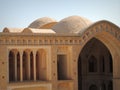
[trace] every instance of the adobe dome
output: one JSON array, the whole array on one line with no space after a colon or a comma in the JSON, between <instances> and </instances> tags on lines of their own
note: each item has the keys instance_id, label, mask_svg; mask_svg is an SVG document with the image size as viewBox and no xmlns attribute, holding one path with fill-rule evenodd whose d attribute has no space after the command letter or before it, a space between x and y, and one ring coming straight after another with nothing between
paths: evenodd
<instances>
[{"instance_id":1,"label":"adobe dome","mask_svg":"<svg viewBox=\"0 0 120 90\"><path fill-rule=\"evenodd\" d=\"M89 26L92 22L89 20L85 18L78 16L72 16L68 17L62 20L52 27L53 30L57 33L78 33L83 32L84 29Z\"/></svg>"},{"instance_id":2,"label":"adobe dome","mask_svg":"<svg viewBox=\"0 0 120 90\"><path fill-rule=\"evenodd\" d=\"M55 22L57 21L53 19L48 17L42 17L44 18L40 18L32 22L28 27L29 28L35 28L39 29L40 28L44 25Z\"/></svg>"}]
</instances>

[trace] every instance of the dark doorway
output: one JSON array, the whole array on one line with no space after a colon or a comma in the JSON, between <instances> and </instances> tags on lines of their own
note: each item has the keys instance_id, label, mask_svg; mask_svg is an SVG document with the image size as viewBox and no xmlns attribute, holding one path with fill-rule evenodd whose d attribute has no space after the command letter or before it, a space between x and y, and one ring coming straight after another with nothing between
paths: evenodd
<instances>
[{"instance_id":1,"label":"dark doorway","mask_svg":"<svg viewBox=\"0 0 120 90\"><path fill-rule=\"evenodd\" d=\"M67 80L67 56L65 55L57 55L57 70L58 76L58 80Z\"/></svg>"}]
</instances>

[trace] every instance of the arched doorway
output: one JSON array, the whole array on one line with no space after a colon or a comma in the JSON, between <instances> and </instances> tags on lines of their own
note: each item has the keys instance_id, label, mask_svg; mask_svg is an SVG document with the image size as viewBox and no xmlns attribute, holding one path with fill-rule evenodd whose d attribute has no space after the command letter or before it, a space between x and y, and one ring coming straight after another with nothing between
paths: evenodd
<instances>
[{"instance_id":1,"label":"arched doorway","mask_svg":"<svg viewBox=\"0 0 120 90\"><path fill-rule=\"evenodd\" d=\"M95 38L91 38L93 39L89 40L83 48L79 56L78 65L78 90L97 90L97 89L92 88L90 89L89 85L92 85L90 84L95 83L96 86L98 86L98 90L99 90L100 90L101 87L100 82L102 83L103 82L108 82L106 81L111 80L112 82L113 75L112 71L113 67L112 56L109 50L102 42ZM105 89L106 88L102 89L105 90Z\"/></svg>"}]
</instances>

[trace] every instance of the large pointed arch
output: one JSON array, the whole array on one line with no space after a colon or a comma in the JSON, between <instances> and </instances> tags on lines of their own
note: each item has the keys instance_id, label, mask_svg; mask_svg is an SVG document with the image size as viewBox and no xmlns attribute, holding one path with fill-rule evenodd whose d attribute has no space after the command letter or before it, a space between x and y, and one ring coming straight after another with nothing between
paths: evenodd
<instances>
[{"instance_id":1,"label":"large pointed arch","mask_svg":"<svg viewBox=\"0 0 120 90\"><path fill-rule=\"evenodd\" d=\"M116 78L116 76L120 77L120 73L118 73L119 71L120 66L118 65L117 61L119 60L120 56L120 28L113 24L113 23L106 21L100 21L92 25L82 34L81 39L82 37L82 42L80 52L79 50L78 56L79 58L79 54L83 48L86 43L90 40L95 37L97 39L101 41L109 50L111 54L111 56L113 59L113 69L114 73L113 73ZM120 65L120 62L119 63ZM114 65L115 64L117 65Z\"/></svg>"},{"instance_id":2,"label":"large pointed arch","mask_svg":"<svg viewBox=\"0 0 120 90\"><path fill-rule=\"evenodd\" d=\"M112 64L113 62L113 78L120 78L120 74L119 70L120 66L119 67L120 61L119 63L120 55L120 28L113 24L107 21L101 21L99 22L98 22L92 25L83 33L82 34L81 38L82 40L81 45L79 50L80 50L78 54L78 57L80 57L79 55L81 52L84 46L90 39L95 38L102 42L108 49L110 51L112 59L113 59ZM115 79L113 79L113 90L119 90L115 87L119 87L120 80L117 80L117 83ZM76 81L78 81L77 79ZM77 77L78 79L78 76Z\"/></svg>"},{"instance_id":3,"label":"large pointed arch","mask_svg":"<svg viewBox=\"0 0 120 90\"><path fill-rule=\"evenodd\" d=\"M95 38L91 38L93 39L89 40L83 48L81 52L79 57L81 57L78 62L78 87L79 89L77 90L87 90L88 85L94 83L95 81L97 85L98 83L98 87L102 87L100 86L99 86L98 82L103 82L103 80L107 82L109 80L111 80L112 82L113 76L112 71L110 74L109 72L109 68L110 64L107 62L111 62L109 58L109 57L111 54L108 48L99 40ZM101 62L101 57L105 57L104 62L106 65L104 69L105 72L101 71L100 69L103 63L98 63ZM80 86L82 86L82 88L80 89ZM106 75L108 75L107 77L106 79ZM111 68L113 68L112 66ZM80 63L82 64L79 64Z\"/></svg>"}]
</instances>

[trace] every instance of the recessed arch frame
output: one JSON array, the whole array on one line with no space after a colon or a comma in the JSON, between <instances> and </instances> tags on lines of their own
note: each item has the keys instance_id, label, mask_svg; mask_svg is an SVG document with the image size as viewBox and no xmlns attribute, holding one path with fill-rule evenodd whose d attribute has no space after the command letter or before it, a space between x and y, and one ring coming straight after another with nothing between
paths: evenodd
<instances>
[{"instance_id":1,"label":"recessed arch frame","mask_svg":"<svg viewBox=\"0 0 120 90\"><path fill-rule=\"evenodd\" d=\"M99 40L107 47L111 54L113 59L113 90L119 90L120 76L119 67L120 69L120 59L119 61L120 57L120 28L115 25L112 23L108 21L100 21L98 22L93 24L89 27L82 33L79 33L81 40L80 48L78 49L77 47L76 51L77 61L75 65L76 71L78 73L78 64L79 56L82 50L88 41L92 39L93 38L95 38ZM78 74L76 74L76 78L75 78L76 80L75 81L76 85L78 85L77 82L78 84L78 79L77 81L78 76L77 76ZM75 90L76 89L77 90L78 88L78 86L76 86Z\"/></svg>"}]
</instances>

